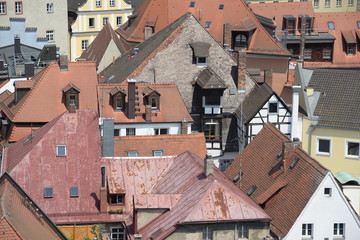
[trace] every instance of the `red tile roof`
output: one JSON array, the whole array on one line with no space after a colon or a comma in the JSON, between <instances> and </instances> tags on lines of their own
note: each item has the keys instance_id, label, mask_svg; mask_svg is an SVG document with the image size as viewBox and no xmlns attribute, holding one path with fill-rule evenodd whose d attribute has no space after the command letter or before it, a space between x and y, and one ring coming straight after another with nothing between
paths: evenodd
<instances>
[{"instance_id":1,"label":"red tile roof","mask_svg":"<svg viewBox=\"0 0 360 240\"><path fill-rule=\"evenodd\" d=\"M181 122L185 118L189 122L194 122L188 112L184 102L175 83L163 84L137 83L135 85L139 88L136 90L139 104L136 108L140 109L135 112L135 119L129 119L125 112L115 111L112 105L110 104L111 92L114 88L118 88L127 93L126 102L128 96L127 83L122 84L103 84L99 85L98 90L99 99L101 100L99 108L101 117L108 118L114 118L114 123L145 123L145 107L143 99L144 93L148 87L160 93L160 111L152 114L151 122Z\"/></svg>"},{"instance_id":2,"label":"red tile roof","mask_svg":"<svg viewBox=\"0 0 360 240\"><path fill-rule=\"evenodd\" d=\"M284 55L289 56L288 51L279 43L272 38L258 21L254 15L242 0L218 0L214 1L200 0L196 1L194 7L190 9L188 1L149 0L145 0L135 12L134 16L136 16L129 28L127 23L117 30L120 35L130 42L144 42L144 30L145 26L152 26L155 32L155 34L183 15L188 12L192 13L200 22L204 27L206 22L211 22L210 28L206 28L216 40L221 43L223 42L223 25L228 23L240 29L250 26L255 29L248 51L250 53ZM218 9L221 3L225 6L222 10Z\"/></svg>"},{"instance_id":3,"label":"red tile roof","mask_svg":"<svg viewBox=\"0 0 360 240\"><path fill-rule=\"evenodd\" d=\"M115 137L114 148L114 156L119 157L126 157L128 151L136 150L138 152L138 156L148 157L153 156L153 150L162 150L164 156L176 156L186 151L190 151L201 158L205 158L207 152L206 147L205 138L203 133L196 133L194 134L164 135L144 136L133 136Z\"/></svg>"},{"instance_id":4,"label":"red tile roof","mask_svg":"<svg viewBox=\"0 0 360 240\"><path fill-rule=\"evenodd\" d=\"M23 240L23 239L12 225L8 222L6 218L1 218L0 223L0 239L3 240Z\"/></svg>"},{"instance_id":5,"label":"red tile roof","mask_svg":"<svg viewBox=\"0 0 360 240\"><path fill-rule=\"evenodd\" d=\"M270 230L283 239L287 234L325 176L329 171L314 159L312 158L299 147L295 147L284 161L282 159L283 154L282 147L283 141L288 141L290 140L271 124L268 122L256 137L234 161L229 168L224 172L229 179L233 179L239 174L239 170L243 173L240 178L236 183L242 190L248 192L252 186L257 186L251 197L259 204L261 204L272 219ZM295 166L291 167L292 163Z\"/></svg>"}]
</instances>

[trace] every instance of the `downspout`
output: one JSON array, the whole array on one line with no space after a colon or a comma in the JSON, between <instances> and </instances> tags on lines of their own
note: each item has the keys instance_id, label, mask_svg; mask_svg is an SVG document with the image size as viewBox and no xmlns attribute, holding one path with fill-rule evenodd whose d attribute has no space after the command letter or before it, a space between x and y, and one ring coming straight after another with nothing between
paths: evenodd
<instances>
[{"instance_id":1,"label":"downspout","mask_svg":"<svg viewBox=\"0 0 360 240\"><path fill-rule=\"evenodd\" d=\"M312 135L313 131L317 128L314 126L310 126L311 130L310 130L308 142L309 142L308 145L308 150L309 148L308 152L311 157L312 147L312 143L311 145L312 139Z\"/></svg>"}]
</instances>

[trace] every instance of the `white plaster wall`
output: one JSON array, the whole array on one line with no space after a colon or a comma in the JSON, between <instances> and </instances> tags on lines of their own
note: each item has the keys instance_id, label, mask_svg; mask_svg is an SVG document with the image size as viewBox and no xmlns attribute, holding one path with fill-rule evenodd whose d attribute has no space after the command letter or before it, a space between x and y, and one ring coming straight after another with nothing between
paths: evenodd
<instances>
[{"instance_id":1,"label":"white plaster wall","mask_svg":"<svg viewBox=\"0 0 360 240\"><path fill-rule=\"evenodd\" d=\"M113 40L111 40L108 45L106 50L98 66L97 72L99 73L111 64L116 59L121 56L121 52L120 51Z\"/></svg>"},{"instance_id":2,"label":"white plaster wall","mask_svg":"<svg viewBox=\"0 0 360 240\"><path fill-rule=\"evenodd\" d=\"M360 215L360 186L341 186L343 187L343 191L346 196L350 199L350 202L353 208L354 208L358 215Z\"/></svg>"},{"instance_id":3,"label":"white plaster wall","mask_svg":"<svg viewBox=\"0 0 360 240\"><path fill-rule=\"evenodd\" d=\"M126 128L136 128L136 135L154 135L154 129L157 128L165 128L169 129L168 135L169 134L180 134L181 132L181 124L179 123L163 123L155 124L157 123L152 123L150 124L118 124L114 125L115 130L116 129L120 129L120 136L126 136Z\"/></svg>"},{"instance_id":4,"label":"white plaster wall","mask_svg":"<svg viewBox=\"0 0 360 240\"><path fill-rule=\"evenodd\" d=\"M333 227L334 223L345 223L345 240L360 240L360 225L359 220L342 193L339 187L330 173L328 173L308 203L287 235L284 239L291 240L301 239L302 223L313 223L313 235L312 239L321 240L327 238L330 240L334 240L333 231ZM324 187L332 187L332 193L331 197L324 195Z\"/></svg>"}]
</instances>

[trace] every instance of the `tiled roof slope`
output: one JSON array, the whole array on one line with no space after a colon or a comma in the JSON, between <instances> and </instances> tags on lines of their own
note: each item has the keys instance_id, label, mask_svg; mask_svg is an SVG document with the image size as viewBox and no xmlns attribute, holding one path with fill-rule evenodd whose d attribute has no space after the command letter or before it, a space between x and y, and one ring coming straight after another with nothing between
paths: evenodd
<instances>
[{"instance_id":1,"label":"tiled roof slope","mask_svg":"<svg viewBox=\"0 0 360 240\"><path fill-rule=\"evenodd\" d=\"M207 222L211 223L218 222L232 222L252 220L263 221L270 221L269 216L254 202L243 192L235 186L223 174L219 169L215 168L213 173L205 177L204 170L203 160L189 152L185 152L177 157L166 173L166 175L158 181L151 191L152 194L182 194L176 205L144 227L140 231L144 239L149 239L151 235L155 239L162 239L175 230L177 224L181 224L195 222ZM158 229L161 229L160 233L154 234Z\"/></svg>"},{"instance_id":2,"label":"tiled roof slope","mask_svg":"<svg viewBox=\"0 0 360 240\"><path fill-rule=\"evenodd\" d=\"M256 202L262 205L264 209L272 219L270 227L271 231L281 238L287 235L287 234L325 176L329 171L312 158L299 147L295 148L283 162L282 158L283 154L282 147L283 141L288 141L290 140L271 124L267 123L261 131L245 149L242 154L238 156L225 172L225 175L232 180L242 171L242 175L235 184L247 193L254 184L256 188L251 197ZM296 162L295 166L290 166Z\"/></svg>"},{"instance_id":3,"label":"tiled roof slope","mask_svg":"<svg viewBox=\"0 0 360 240\"><path fill-rule=\"evenodd\" d=\"M141 65L144 64L145 60L152 56L153 52L162 45L166 44L165 46L170 43L170 40L166 41L171 34L187 19L192 15L188 13L184 15L175 21L152 37L148 39L144 42L136 46L139 50L136 54L132 51L129 52L121 57L117 59L113 65L106 68L102 73L106 79L107 83L120 83L123 81Z\"/></svg>"},{"instance_id":4,"label":"tiled roof slope","mask_svg":"<svg viewBox=\"0 0 360 240\"><path fill-rule=\"evenodd\" d=\"M66 240L67 238L63 234L42 210L18 184L14 180L8 173L4 173L0 179L0 239L5 240L41 239L51 239Z\"/></svg>"},{"instance_id":5,"label":"tiled roof slope","mask_svg":"<svg viewBox=\"0 0 360 240\"><path fill-rule=\"evenodd\" d=\"M270 86L266 83L263 84L259 86L255 86L252 91L248 94L244 100L236 110L235 113L240 119L241 114L242 115L244 123L248 123L261 109L265 103L269 100L274 93L274 92Z\"/></svg>"},{"instance_id":6,"label":"tiled roof slope","mask_svg":"<svg viewBox=\"0 0 360 240\"><path fill-rule=\"evenodd\" d=\"M67 110L63 101L63 94L62 89L69 84L75 85L80 89L79 100L79 109L90 109L97 110L96 90L97 80L95 62L69 62L68 67L68 71L60 71L58 63L50 63L48 66L33 77L34 84L31 90L16 105L1 103L0 108L12 122L48 122Z\"/></svg>"},{"instance_id":7,"label":"tiled roof slope","mask_svg":"<svg viewBox=\"0 0 360 240\"><path fill-rule=\"evenodd\" d=\"M241 28L251 25L256 27L250 46L248 48L248 53L270 54L281 55L290 55L287 51L281 44L276 42L266 31L246 5L245 1L239 0L217 0L213 1L201 0L196 1L193 8L189 7L190 2L186 1L166 0L145 0L135 12L136 16L129 28L126 22L118 31L128 42L144 42L144 27L148 25L152 26L156 33L163 29L169 24L182 15L188 12L192 13L196 18L200 20L201 25L205 26L205 22L211 22L210 28L206 28L212 36L219 42L223 43L223 25L228 23ZM220 4L224 5L223 10L219 9Z\"/></svg>"},{"instance_id":8,"label":"tiled roof slope","mask_svg":"<svg viewBox=\"0 0 360 240\"><path fill-rule=\"evenodd\" d=\"M115 138L114 147L114 155L117 157L126 157L128 151L136 150L140 156L148 157L153 156L153 150L162 150L164 156L176 156L186 151L190 151L201 158L205 158L207 152L206 149L205 138L203 133L195 133L193 134L187 134L165 135L143 136L127 136Z\"/></svg>"},{"instance_id":9,"label":"tiled roof slope","mask_svg":"<svg viewBox=\"0 0 360 240\"><path fill-rule=\"evenodd\" d=\"M85 59L89 61L96 61L97 68L106 51L111 41L113 41L116 45L121 54L122 55L128 51L130 50L130 46L124 41L120 39L112 28L110 24L111 23L107 23L102 29L99 33L94 40L82 54L81 53L80 59Z\"/></svg>"},{"instance_id":10,"label":"tiled roof slope","mask_svg":"<svg viewBox=\"0 0 360 240\"><path fill-rule=\"evenodd\" d=\"M187 110L176 84L172 83L166 84L136 83L137 91L136 89L139 105L136 106L137 109L135 119L128 119L126 112L118 111L114 111L113 107L110 103L111 96L110 92L115 88L121 89L127 94L126 103L128 98L128 83L125 84L103 84L99 85L98 90L99 97L102 101L100 99L100 111L101 117L108 118L114 118L114 123L145 123L145 107L143 99L145 90L149 88L160 93L160 111L152 114L151 122L157 123L174 122L182 122L184 119L189 122L194 122Z\"/></svg>"},{"instance_id":11,"label":"tiled roof slope","mask_svg":"<svg viewBox=\"0 0 360 240\"><path fill-rule=\"evenodd\" d=\"M320 97L315 108L314 115L319 116L318 125L330 127L354 129L360 130L360 71L351 70L329 69L315 69L312 75L308 86L314 88L314 90L320 92Z\"/></svg>"}]
</instances>

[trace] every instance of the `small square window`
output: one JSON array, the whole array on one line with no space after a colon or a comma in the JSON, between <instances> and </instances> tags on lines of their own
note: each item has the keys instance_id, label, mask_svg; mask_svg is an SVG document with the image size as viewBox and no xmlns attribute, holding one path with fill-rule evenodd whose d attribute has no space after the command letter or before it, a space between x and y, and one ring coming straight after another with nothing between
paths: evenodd
<instances>
[{"instance_id":1,"label":"small square window","mask_svg":"<svg viewBox=\"0 0 360 240\"><path fill-rule=\"evenodd\" d=\"M328 155L328 157L331 153L331 139L326 139L318 138L317 141L317 154L320 155Z\"/></svg>"},{"instance_id":2,"label":"small square window","mask_svg":"<svg viewBox=\"0 0 360 240\"><path fill-rule=\"evenodd\" d=\"M276 102L269 102L269 111L268 109L269 114L279 113L278 112L278 103Z\"/></svg>"},{"instance_id":3,"label":"small square window","mask_svg":"<svg viewBox=\"0 0 360 240\"><path fill-rule=\"evenodd\" d=\"M342 5L342 0L336 0L336 7L341 7Z\"/></svg>"},{"instance_id":4,"label":"small square window","mask_svg":"<svg viewBox=\"0 0 360 240\"><path fill-rule=\"evenodd\" d=\"M126 128L126 136L132 136L136 135L136 129L134 128Z\"/></svg>"},{"instance_id":5,"label":"small square window","mask_svg":"<svg viewBox=\"0 0 360 240\"><path fill-rule=\"evenodd\" d=\"M211 22L206 22L205 24L205 28L210 28Z\"/></svg>"},{"instance_id":6,"label":"small square window","mask_svg":"<svg viewBox=\"0 0 360 240\"><path fill-rule=\"evenodd\" d=\"M108 23L109 19L108 17L103 17L103 25L106 25Z\"/></svg>"},{"instance_id":7,"label":"small square window","mask_svg":"<svg viewBox=\"0 0 360 240\"><path fill-rule=\"evenodd\" d=\"M195 4L196 3L192 1L191 3L190 1L190 8L194 8Z\"/></svg>"},{"instance_id":8,"label":"small square window","mask_svg":"<svg viewBox=\"0 0 360 240\"><path fill-rule=\"evenodd\" d=\"M196 65L199 66L207 66L207 57L196 57Z\"/></svg>"},{"instance_id":9,"label":"small square window","mask_svg":"<svg viewBox=\"0 0 360 240\"><path fill-rule=\"evenodd\" d=\"M329 20L328 25L329 30L334 30L335 29L334 22L330 21Z\"/></svg>"},{"instance_id":10,"label":"small square window","mask_svg":"<svg viewBox=\"0 0 360 240\"><path fill-rule=\"evenodd\" d=\"M153 153L154 158L155 157L159 157L163 156L163 151L161 150L154 150Z\"/></svg>"},{"instance_id":11,"label":"small square window","mask_svg":"<svg viewBox=\"0 0 360 240\"><path fill-rule=\"evenodd\" d=\"M360 146L360 142L352 141L346 141L346 157L355 158L359 158L360 156L360 152L359 150Z\"/></svg>"},{"instance_id":12,"label":"small square window","mask_svg":"<svg viewBox=\"0 0 360 240\"><path fill-rule=\"evenodd\" d=\"M219 7L220 10L223 10L224 8L224 4L220 4Z\"/></svg>"},{"instance_id":13,"label":"small square window","mask_svg":"<svg viewBox=\"0 0 360 240\"><path fill-rule=\"evenodd\" d=\"M110 7L114 7L115 5L115 0L110 0L109 3Z\"/></svg>"},{"instance_id":14,"label":"small square window","mask_svg":"<svg viewBox=\"0 0 360 240\"><path fill-rule=\"evenodd\" d=\"M71 187L70 190L70 197L78 197L79 196L79 192L78 187Z\"/></svg>"},{"instance_id":15,"label":"small square window","mask_svg":"<svg viewBox=\"0 0 360 240\"><path fill-rule=\"evenodd\" d=\"M53 188L44 188L44 198L52 198L53 196Z\"/></svg>"},{"instance_id":16,"label":"small square window","mask_svg":"<svg viewBox=\"0 0 360 240\"><path fill-rule=\"evenodd\" d=\"M324 195L330 197L332 194L332 188L324 188Z\"/></svg>"},{"instance_id":17,"label":"small square window","mask_svg":"<svg viewBox=\"0 0 360 240\"><path fill-rule=\"evenodd\" d=\"M120 136L120 129L114 129L114 136Z\"/></svg>"},{"instance_id":18,"label":"small square window","mask_svg":"<svg viewBox=\"0 0 360 240\"><path fill-rule=\"evenodd\" d=\"M96 7L98 8L102 6L102 0L96 0Z\"/></svg>"},{"instance_id":19,"label":"small square window","mask_svg":"<svg viewBox=\"0 0 360 240\"><path fill-rule=\"evenodd\" d=\"M127 152L128 156L129 157L138 157L138 152L136 151L129 151Z\"/></svg>"},{"instance_id":20,"label":"small square window","mask_svg":"<svg viewBox=\"0 0 360 240\"><path fill-rule=\"evenodd\" d=\"M56 145L56 156L62 156L60 157L66 156L67 152L66 151L66 146L62 145L58 145L57 147Z\"/></svg>"},{"instance_id":21,"label":"small square window","mask_svg":"<svg viewBox=\"0 0 360 240\"><path fill-rule=\"evenodd\" d=\"M124 203L125 195L123 194L111 194L110 197L110 203L113 204L122 204Z\"/></svg>"}]
</instances>

